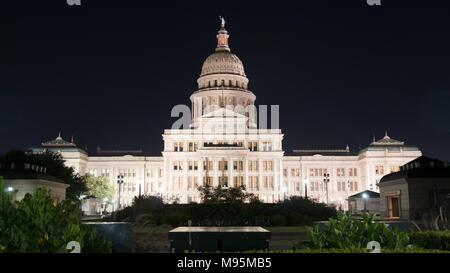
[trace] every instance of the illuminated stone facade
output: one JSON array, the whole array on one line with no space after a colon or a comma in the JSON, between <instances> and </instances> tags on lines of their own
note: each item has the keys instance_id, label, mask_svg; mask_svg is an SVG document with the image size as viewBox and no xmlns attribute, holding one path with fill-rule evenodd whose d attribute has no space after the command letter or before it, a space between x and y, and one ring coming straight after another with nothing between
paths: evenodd
<instances>
[{"instance_id":1,"label":"illuminated stone facade","mask_svg":"<svg viewBox=\"0 0 450 273\"><path fill-rule=\"evenodd\" d=\"M192 121L189 129L165 130L163 135L164 149L161 156L147 156L139 151L99 151L95 154L89 154L71 142L64 141L60 136L53 141L45 143L39 148L33 148L36 152L48 150L61 152L67 164L81 174L89 173L109 177L112 184L116 186L116 201L118 197L117 177L122 174L124 182L121 188L121 203L125 205L131 204L133 197L139 194L158 195L168 202L177 201L181 203L198 202L200 197L196 186L205 185L231 187L244 184L248 191L254 193L265 202L276 202L292 196L305 196L305 186L307 182L307 196L322 202L328 202L346 209L346 197L364 190L378 191L377 184L383 175L396 171L402 165L420 156L421 152L418 148L390 138L386 133L385 137L356 152L351 152L348 147L340 150L298 150L286 155L282 147L283 135L280 129L258 129L256 125L256 113L253 109L256 97L248 88L249 81L246 76L242 62L230 49L228 42L229 35L223 25L217 34L218 42L216 50L205 61L198 81L198 89L190 96L192 115ZM327 175L328 183L323 182L325 173Z\"/></svg>"}]
</instances>

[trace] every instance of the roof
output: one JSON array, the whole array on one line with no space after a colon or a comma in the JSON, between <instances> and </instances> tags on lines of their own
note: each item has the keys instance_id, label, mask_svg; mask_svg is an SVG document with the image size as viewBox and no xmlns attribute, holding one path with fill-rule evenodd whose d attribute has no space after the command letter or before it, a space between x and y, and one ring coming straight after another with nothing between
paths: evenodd
<instances>
[{"instance_id":1,"label":"roof","mask_svg":"<svg viewBox=\"0 0 450 273\"><path fill-rule=\"evenodd\" d=\"M366 194L368 195L368 198L379 198L380 196L380 194L376 192L368 190L361 192L354 195L347 197L350 198L363 198L363 195Z\"/></svg>"},{"instance_id":2,"label":"roof","mask_svg":"<svg viewBox=\"0 0 450 273\"><path fill-rule=\"evenodd\" d=\"M345 149L310 149L294 150L290 153L287 155L296 156L312 156L316 155L329 156L352 156L356 155L354 152L350 151L350 149L348 145L347 145Z\"/></svg>"},{"instance_id":3,"label":"roof","mask_svg":"<svg viewBox=\"0 0 450 273\"><path fill-rule=\"evenodd\" d=\"M45 142L43 142L40 144L44 147L76 147L75 143L74 143L72 139L72 142L69 142L65 140L62 138L60 132L58 136L56 139Z\"/></svg>"},{"instance_id":4,"label":"roof","mask_svg":"<svg viewBox=\"0 0 450 273\"><path fill-rule=\"evenodd\" d=\"M415 146L411 145L405 145L405 142L398 140L390 138L386 132L384 137L382 139L376 140L375 141L375 136L373 142L369 144L369 146L365 148L360 150L359 153L361 153L367 151L383 151L387 149L389 151L400 151L401 149L405 150L416 151L420 150Z\"/></svg>"},{"instance_id":5,"label":"roof","mask_svg":"<svg viewBox=\"0 0 450 273\"><path fill-rule=\"evenodd\" d=\"M255 226L249 226L227 227L202 227L194 226L196 227L190 226L192 227L179 227L169 231L170 232L271 232L261 227Z\"/></svg>"},{"instance_id":6,"label":"roof","mask_svg":"<svg viewBox=\"0 0 450 273\"><path fill-rule=\"evenodd\" d=\"M5 179L37 179L50 181L60 183L67 184L63 181L65 180L60 179L48 174L38 172L31 170L18 170L0 169L0 176L1 176Z\"/></svg>"},{"instance_id":7,"label":"roof","mask_svg":"<svg viewBox=\"0 0 450 273\"><path fill-rule=\"evenodd\" d=\"M400 167L400 171L398 172L388 174L381 178L380 183L399 179L404 178L450 178L450 163L437 159L430 158L422 156L411 161Z\"/></svg>"},{"instance_id":8,"label":"roof","mask_svg":"<svg viewBox=\"0 0 450 273\"><path fill-rule=\"evenodd\" d=\"M41 147L37 148L33 147L29 149L33 151L34 152L42 152L47 151L54 152L58 152L62 151L67 152L78 152L82 153L87 154L87 152L76 145L73 139L73 136L71 142L69 142L65 140L61 137L61 133L60 132L58 136L56 139L44 142L41 143Z\"/></svg>"}]
</instances>

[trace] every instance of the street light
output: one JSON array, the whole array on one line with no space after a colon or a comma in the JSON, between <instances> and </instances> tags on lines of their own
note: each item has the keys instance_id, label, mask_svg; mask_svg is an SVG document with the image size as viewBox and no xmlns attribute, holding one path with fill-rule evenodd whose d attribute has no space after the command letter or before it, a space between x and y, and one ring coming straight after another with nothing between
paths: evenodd
<instances>
[{"instance_id":1,"label":"street light","mask_svg":"<svg viewBox=\"0 0 450 273\"><path fill-rule=\"evenodd\" d=\"M158 191L160 195L160 198L163 199L162 196L164 192L164 188L159 188Z\"/></svg>"},{"instance_id":2,"label":"street light","mask_svg":"<svg viewBox=\"0 0 450 273\"><path fill-rule=\"evenodd\" d=\"M14 191L14 188L10 186L7 188L7 192L10 193Z\"/></svg>"},{"instance_id":3,"label":"street light","mask_svg":"<svg viewBox=\"0 0 450 273\"><path fill-rule=\"evenodd\" d=\"M364 212L366 212L366 201L368 198L368 194L367 193L363 193L362 195L364 204Z\"/></svg>"},{"instance_id":4,"label":"street light","mask_svg":"<svg viewBox=\"0 0 450 273\"><path fill-rule=\"evenodd\" d=\"M109 199L105 197L104 199L103 197L104 207L104 213L106 216L106 205L108 200Z\"/></svg>"},{"instance_id":5,"label":"street light","mask_svg":"<svg viewBox=\"0 0 450 273\"><path fill-rule=\"evenodd\" d=\"M118 198L119 208L120 210L122 206L121 201L121 185L122 185L124 181L123 180L123 175L118 175L117 177L117 181L119 193Z\"/></svg>"},{"instance_id":6,"label":"street light","mask_svg":"<svg viewBox=\"0 0 450 273\"><path fill-rule=\"evenodd\" d=\"M283 188L284 198L283 202L284 201L286 200L287 187L285 185Z\"/></svg>"},{"instance_id":7,"label":"street light","mask_svg":"<svg viewBox=\"0 0 450 273\"><path fill-rule=\"evenodd\" d=\"M307 191L308 179L306 178L302 181L304 181L305 191L305 199L309 198L307 196Z\"/></svg>"},{"instance_id":8,"label":"street light","mask_svg":"<svg viewBox=\"0 0 450 273\"><path fill-rule=\"evenodd\" d=\"M141 189L142 181L140 180L138 181L139 187L139 197L141 197Z\"/></svg>"},{"instance_id":9,"label":"street light","mask_svg":"<svg viewBox=\"0 0 450 273\"><path fill-rule=\"evenodd\" d=\"M114 208L115 210L114 206L115 204L115 200L113 200L111 201L112 205L112 213L114 213Z\"/></svg>"},{"instance_id":10,"label":"street light","mask_svg":"<svg viewBox=\"0 0 450 273\"><path fill-rule=\"evenodd\" d=\"M329 177L330 176L329 173L324 173L324 178L323 180L326 186L326 200L327 206L329 202L328 201L328 184L330 180Z\"/></svg>"}]
</instances>

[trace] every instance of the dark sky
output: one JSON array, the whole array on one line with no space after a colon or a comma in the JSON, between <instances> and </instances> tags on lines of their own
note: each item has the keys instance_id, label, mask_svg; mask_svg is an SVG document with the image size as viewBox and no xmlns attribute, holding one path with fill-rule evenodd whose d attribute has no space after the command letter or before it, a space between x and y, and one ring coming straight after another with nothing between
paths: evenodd
<instances>
[{"instance_id":1,"label":"dark sky","mask_svg":"<svg viewBox=\"0 0 450 273\"><path fill-rule=\"evenodd\" d=\"M14 148L27 148L55 138L60 130L67 141L74 135L77 144L93 152L99 144L103 149L141 149L150 154L161 152L163 145L161 133L177 119L170 117L171 108L177 104L189 104L189 96L194 92L203 61L215 48L220 14L226 18L231 48L243 62L250 81L249 87L257 97L256 104L280 104L280 125L285 135L284 150L315 148L344 148L347 143L352 149L368 145L374 133L379 140L387 129L390 136L419 147L425 155L448 160L450 156L450 5L442 1L382 1L382 5L377 7L367 5L366 0L316 1L272 1L266 4L262 1L142 1L82 0L82 7L69 7L65 0L19 1L2 2L0 41L0 154Z\"/></svg>"}]
</instances>

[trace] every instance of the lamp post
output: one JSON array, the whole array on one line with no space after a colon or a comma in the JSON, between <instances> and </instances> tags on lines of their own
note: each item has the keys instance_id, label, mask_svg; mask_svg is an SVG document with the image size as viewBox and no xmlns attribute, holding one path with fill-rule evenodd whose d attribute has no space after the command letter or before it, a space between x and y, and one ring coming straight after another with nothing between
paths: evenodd
<instances>
[{"instance_id":1,"label":"lamp post","mask_svg":"<svg viewBox=\"0 0 450 273\"><path fill-rule=\"evenodd\" d=\"M325 183L326 189L326 200L327 206L329 202L328 201L328 184L330 180L329 177L330 176L329 173L324 173L324 177L323 182Z\"/></svg>"},{"instance_id":2,"label":"lamp post","mask_svg":"<svg viewBox=\"0 0 450 273\"><path fill-rule=\"evenodd\" d=\"M122 206L121 201L121 185L122 185L124 181L123 180L123 175L118 175L117 177L118 191L119 189L118 202L119 204L118 205L119 207L117 208L121 209Z\"/></svg>"},{"instance_id":3,"label":"lamp post","mask_svg":"<svg viewBox=\"0 0 450 273\"><path fill-rule=\"evenodd\" d=\"M308 180L306 177L303 181L304 181L305 191L305 199L309 198L308 197L307 194L307 190Z\"/></svg>"},{"instance_id":4,"label":"lamp post","mask_svg":"<svg viewBox=\"0 0 450 273\"><path fill-rule=\"evenodd\" d=\"M103 200L104 204L104 214L105 216L107 212L106 207L108 199L108 198L105 197Z\"/></svg>"},{"instance_id":5,"label":"lamp post","mask_svg":"<svg viewBox=\"0 0 450 273\"><path fill-rule=\"evenodd\" d=\"M163 198L164 188L161 188L158 190L160 195L161 201Z\"/></svg>"},{"instance_id":6,"label":"lamp post","mask_svg":"<svg viewBox=\"0 0 450 273\"><path fill-rule=\"evenodd\" d=\"M363 193L362 195L364 204L364 212L366 212L366 201L368 198L368 194L367 193Z\"/></svg>"},{"instance_id":7,"label":"lamp post","mask_svg":"<svg viewBox=\"0 0 450 273\"><path fill-rule=\"evenodd\" d=\"M8 186L6 190L9 194L10 193L14 191L14 188L10 186L9 187Z\"/></svg>"}]
</instances>

